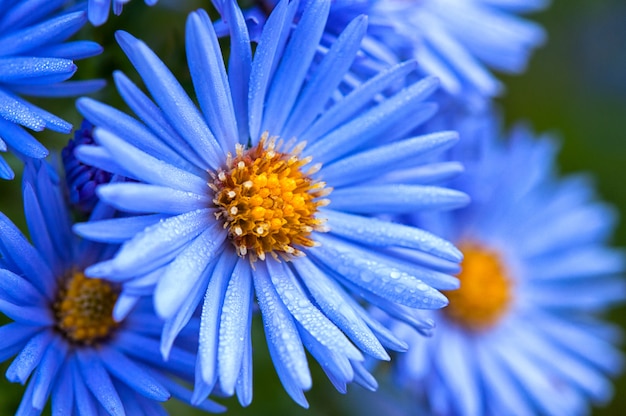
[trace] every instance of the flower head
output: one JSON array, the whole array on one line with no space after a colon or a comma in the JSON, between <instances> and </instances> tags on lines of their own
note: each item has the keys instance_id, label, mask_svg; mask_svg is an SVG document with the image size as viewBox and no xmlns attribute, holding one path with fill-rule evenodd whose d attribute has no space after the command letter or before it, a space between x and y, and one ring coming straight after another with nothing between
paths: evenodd
<instances>
[{"instance_id":1,"label":"flower head","mask_svg":"<svg viewBox=\"0 0 626 416\"><path fill-rule=\"evenodd\" d=\"M112 4L114 15L121 15L124 5L131 0L88 0L88 18L92 25L99 26L103 24L108 20L109 12ZM156 4L158 0L144 0L145 4L152 6Z\"/></svg>"},{"instance_id":2,"label":"flower head","mask_svg":"<svg viewBox=\"0 0 626 416\"><path fill-rule=\"evenodd\" d=\"M414 61L393 67L335 103L333 96L356 55L366 29L366 18L360 16L347 26L321 62L313 64L331 4L327 1L309 1L297 21L298 2L280 2L268 19L253 56L244 17L233 0L222 3L223 20L231 32L230 60L227 71L212 23L202 9L189 15L187 25L187 57L200 112L168 69L146 45L125 32L118 32L118 41L141 76L154 102L120 73L114 74L119 92L142 122L94 100L81 98L77 107L96 127L94 134L97 146L80 146L75 152L83 162L132 178L140 182L102 185L96 191L103 200L121 210L143 215L79 225L74 230L89 239L124 242L115 258L89 268L86 274L123 283L122 299L126 299L126 286L155 295L155 309L166 322L161 348L166 356L181 326L202 302L196 399L218 387L227 395L236 393L244 405L251 401L251 351L250 323L255 299L260 308L271 356L284 387L299 404L306 405L304 393L312 385L304 347L319 361L335 386L343 392L352 380L374 389L376 383L362 364L364 353L378 359L389 359L384 347L403 350L403 345L358 303L363 299L406 318L413 308L439 308L448 302L437 289L455 289L457 279L431 270L431 263L460 261L460 254L453 246L431 234L375 218L380 214L456 207L467 202L465 194L427 184L440 177L456 173L448 170L433 172L419 161L452 145L458 136L452 131L414 137L408 134L435 111L431 104L422 102L438 85L432 77L414 83L380 103L380 93L415 69ZM418 327L427 331L433 323L411 320Z\"/></svg>"},{"instance_id":3,"label":"flower head","mask_svg":"<svg viewBox=\"0 0 626 416\"><path fill-rule=\"evenodd\" d=\"M408 330L403 331L411 347L408 353L398 358L395 365L397 379L410 390L427 399L433 413L466 415L477 414L585 414L587 402L604 403L613 392L607 376L620 372L624 359L615 346L620 332L598 318L598 314L616 302L623 302L626 297L624 282L617 275L625 270L624 254L605 246L615 220L612 208L595 200L592 186L586 177L555 178L554 171L555 142L546 137L535 139L525 127L517 127L505 142L498 142L494 127L484 120L468 121L460 131L466 141L451 152L466 165L466 174L455 181L454 187L470 194L473 202L467 208L426 218L419 217L414 221L453 240L464 253L459 290L448 294L450 303L446 309L430 314L439 324L432 339L425 340Z\"/></svg>"},{"instance_id":4,"label":"flower head","mask_svg":"<svg viewBox=\"0 0 626 416\"><path fill-rule=\"evenodd\" d=\"M44 158L48 153L47 149L21 126L38 132L46 128L69 134L72 125L23 99L19 95L46 97L66 96L83 94L99 89L104 85L100 80L71 82L67 81L75 72L77 68L73 61L99 54L102 48L97 44L89 41L64 42L84 25L86 18L85 12L79 10L63 11L64 0L55 0L47 1L44 8L39 1L19 0L3 4L0 10L0 151L12 150L19 158ZM6 179L13 178L14 174L6 162L0 156L0 178Z\"/></svg>"},{"instance_id":5,"label":"flower head","mask_svg":"<svg viewBox=\"0 0 626 416\"><path fill-rule=\"evenodd\" d=\"M184 335L185 344L174 346L170 362L164 362L159 352L158 339L162 325L154 313L150 302L138 302L125 320L118 322L113 319L113 311L120 292L120 285L99 279L86 279L84 269L93 263L107 258L115 247L80 240L71 233L68 210L63 202L63 194L58 178L50 166L37 161L26 164L23 189L26 218L34 245L29 244L24 236L4 215L0 213L0 311L15 321L0 327L0 356L3 361L17 354L5 374L10 381L28 384L17 414L40 414L51 396L53 414L97 414L106 412L112 415L162 413L158 402L167 400L171 395L189 401L191 393L170 379L170 375L192 381L195 362L194 345L187 329ZM101 204L93 210L92 219L108 218L114 210ZM222 406L206 400L200 407L209 411L221 411Z\"/></svg>"}]
</instances>

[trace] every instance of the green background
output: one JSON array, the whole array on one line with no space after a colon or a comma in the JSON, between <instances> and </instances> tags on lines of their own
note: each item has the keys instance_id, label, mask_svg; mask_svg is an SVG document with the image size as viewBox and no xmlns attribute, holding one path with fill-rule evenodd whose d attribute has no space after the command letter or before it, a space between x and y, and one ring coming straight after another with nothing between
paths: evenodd
<instances>
[{"instance_id":1,"label":"green background","mask_svg":"<svg viewBox=\"0 0 626 416\"><path fill-rule=\"evenodd\" d=\"M624 170L626 166L626 140L623 129L626 124L626 3L622 0L556 0L550 9L531 17L543 24L549 35L548 43L535 54L526 73L519 76L501 76L507 86L507 93L498 100L509 125L518 120L529 121L537 132L549 131L562 138L562 149L559 160L561 172L591 172L595 177L598 190L603 199L615 205L622 217L614 238L615 246L626 247L626 191ZM137 81L137 76L111 37L118 28L126 29L149 44L180 78L184 85L189 86L189 75L185 66L184 41L184 24L186 12L197 7L211 7L208 0L181 1L182 9L158 7L147 9L141 0L135 0L127 6L122 16L110 18L107 24L99 28L86 27L80 35L84 38L92 38L107 46L104 55L79 62L78 79L100 77L109 79L113 69L120 69ZM254 382L254 400L250 407L242 409L234 399L220 400L229 406L228 415L305 415L314 416L347 414L354 405L360 409L353 414L379 414L382 410L389 416L396 413L386 408L385 401L396 403L403 400L392 392L368 393L354 385L345 397L336 392L313 361L314 388L306 395L312 407L307 411L293 404L281 387L269 359L260 322L256 321L253 328L255 351ZM19 174L15 181L0 181L0 210L24 228ZM0 382L0 415L13 414L20 399L22 386L8 383L3 377ZM626 376L616 380L614 400L605 407L593 409L596 415L618 415L626 408ZM74 99L65 99L58 101L42 100L38 104L76 124L81 121L73 107ZM67 142L68 136L45 132L35 134L47 147L60 149ZM99 99L123 107L110 82L108 89L95 95ZM167 403L172 415L201 415L178 403ZM611 311L611 319L623 327L626 323L626 307ZM19 163L9 156L8 160L18 172ZM161 0L161 7L176 0Z\"/></svg>"}]
</instances>

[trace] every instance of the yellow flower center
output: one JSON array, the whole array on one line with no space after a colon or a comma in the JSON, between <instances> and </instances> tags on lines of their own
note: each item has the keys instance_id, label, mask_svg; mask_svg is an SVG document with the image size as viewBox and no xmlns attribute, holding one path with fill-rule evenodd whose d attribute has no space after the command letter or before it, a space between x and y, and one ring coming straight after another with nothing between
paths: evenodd
<instances>
[{"instance_id":1,"label":"yellow flower center","mask_svg":"<svg viewBox=\"0 0 626 416\"><path fill-rule=\"evenodd\" d=\"M473 244L460 245L461 250L464 254L464 259L462 265L462 270L459 276L461 286L459 290L446 292L450 304L443 310L448 318L465 327L472 330L480 330L488 328L497 323L509 307L511 300L511 281L508 277L506 271L501 262L499 255L495 252Z\"/></svg>"},{"instance_id":2,"label":"yellow flower center","mask_svg":"<svg viewBox=\"0 0 626 416\"><path fill-rule=\"evenodd\" d=\"M303 172L303 167L311 162L311 157L300 158L300 154L304 147L303 142L288 152L281 152L282 142L277 142L274 138L268 139L267 131L262 137L258 145L247 150L241 145L237 145L236 156L228 155L225 168L218 171L209 185L214 192L213 202L217 208L216 218L224 222L224 226L239 256L244 257L248 255L252 263L258 259L264 260L268 253L274 258L288 260L292 257L305 255L298 247L311 247L316 244L309 238L312 231L326 231L324 224L325 220L315 218L318 208L328 204L329 200L321 199L333 190L326 187L324 182L314 180L310 177L320 169L319 165L313 166Z\"/></svg>"},{"instance_id":3,"label":"yellow flower center","mask_svg":"<svg viewBox=\"0 0 626 416\"><path fill-rule=\"evenodd\" d=\"M57 328L67 339L73 342L91 345L95 342L109 336L118 325L114 320L112 315L114 306L118 296L117 289L105 280L86 278L82 272L73 272L65 281L59 290L56 301L53 305Z\"/></svg>"}]
</instances>

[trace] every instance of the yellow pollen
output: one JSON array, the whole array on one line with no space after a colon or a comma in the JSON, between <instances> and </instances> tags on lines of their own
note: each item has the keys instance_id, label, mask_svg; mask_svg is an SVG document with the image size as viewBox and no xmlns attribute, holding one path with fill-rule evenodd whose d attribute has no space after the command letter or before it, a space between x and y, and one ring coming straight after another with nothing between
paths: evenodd
<instances>
[{"instance_id":1,"label":"yellow pollen","mask_svg":"<svg viewBox=\"0 0 626 416\"><path fill-rule=\"evenodd\" d=\"M448 318L471 330L482 330L490 327L497 323L507 310L511 302L511 288L512 282L502 264L498 253L473 244L467 244L459 246L464 255L461 272L458 276L460 280L460 290L444 292L449 300L449 305L443 310Z\"/></svg>"},{"instance_id":2,"label":"yellow pollen","mask_svg":"<svg viewBox=\"0 0 626 416\"><path fill-rule=\"evenodd\" d=\"M113 308L118 297L118 292L114 286L103 280L86 278L82 272L73 272L60 288L53 306L57 329L69 340L73 342L90 345L110 335L117 325L112 316Z\"/></svg>"},{"instance_id":3,"label":"yellow pollen","mask_svg":"<svg viewBox=\"0 0 626 416\"><path fill-rule=\"evenodd\" d=\"M268 253L275 259L281 258L285 260L305 254L297 247L312 247L316 244L309 238L312 231L326 231L325 220L315 218L318 208L328 204L328 199L319 199L329 194L333 189L325 187L325 183L313 179L309 176L319 170L318 166L304 173L301 168L311 162L311 157L301 158L300 153L304 148L303 142L288 152L281 152L282 143L268 137L266 131L257 146L247 149L238 144L236 154L234 158L229 154L224 168L213 174L213 181L208 185L215 192L213 202L217 208L216 218L222 220L232 242L241 257L249 256L251 262L265 259Z\"/></svg>"}]
</instances>

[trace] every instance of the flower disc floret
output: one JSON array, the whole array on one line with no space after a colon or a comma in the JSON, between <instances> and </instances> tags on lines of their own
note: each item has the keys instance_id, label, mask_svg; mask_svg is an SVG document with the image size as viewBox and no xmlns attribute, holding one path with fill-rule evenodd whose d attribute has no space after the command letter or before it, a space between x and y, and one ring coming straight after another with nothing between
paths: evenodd
<instances>
[{"instance_id":1,"label":"flower disc floret","mask_svg":"<svg viewBox=\"0 0 626 416\"><path fill-rule=\"evenodd\" d=\"M304 172L303 168L311 162L311 157L299 157L305 143L298 144L289 152L281 152L282 143L270 138L266 132L257 145L247 150L241 144L236 147L236 158L229 154L227 158L226 167L213 174L214 178L210 186L215 193L213 202L218 209L215 215L218 220L222 220L230 238L239 256L244 257L248 254L251 261L264 260L268 253L276 259L281 258L288 260L293 256L302 256L303 252L297 247L313 247L316 243L309 238L312 231L325 231L324 220L315 217L319 207L327 205L330 200L322 198L330 193L332 189L325 187L325 183L313 179L312 175L319 170L320 166L312 166Z\"/></svg>"},{"instance_id":2,"label":"flower disc floret","mask_svg":"<svg viewBox=\"0 0 626 416\"><path fill-rule=\"evenodd\" d=\"M75 271L67 278L64 285L60 286L56 301L53 305L54 313L58 330L71 342L86 344L90 345L109 336L116 329L118 325L113 318L113 309L119 293L116 288L106 281L101 279L90 279L85 277L83 272Z\"/></svg>"},{"instance_id":3,"label":"flower disc floret","mask_svg":"<svg viewBox=\"0 0 626 416\"><path fill-rule=\"evenodd\" d=\"M448 318L465 327L472 330L481 330L492 326L498 322L509 307L511 300L511 281L498 253L474 244L467 244L459 246L465 255L462 265L462 271L458 277L461 283L461 289L445 293L451 303L444 311Z\"/></svg>"}]
</instances>

